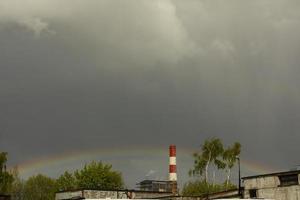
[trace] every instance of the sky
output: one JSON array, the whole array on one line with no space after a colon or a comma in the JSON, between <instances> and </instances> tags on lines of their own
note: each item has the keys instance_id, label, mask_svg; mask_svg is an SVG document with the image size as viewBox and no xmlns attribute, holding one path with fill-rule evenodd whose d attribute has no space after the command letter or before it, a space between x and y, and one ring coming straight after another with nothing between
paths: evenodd
<instances>
[{"instance_id":1,"label":"sky","mask_svg":"<svg viewBox=\"0 0 300 200\"><path fill-rule=\"evenodd\" d=\"M137 181L150 177L162 179L167 176L168 164L168 144L176 144L178 149L178 168L181 183L190 179L186 173L193 166L192 153L198 150L205 139L214 137L221 138L226 146L238 140L242 145L241 161L263 166L266 171L290 169L300 164L299 153L300 127L300 67L300 2L296 0L253 0L249 1L231 0L126 0L0 0L0 150L9 152L9 166L19 165L22 177L26 177L40 172L55 177L67 169L74 169L94 159L112 163L114 168L122 171L128 187L133 187ZM245 163L243 174L263 172L248 169Z\"/></svg>"}]
</instances>

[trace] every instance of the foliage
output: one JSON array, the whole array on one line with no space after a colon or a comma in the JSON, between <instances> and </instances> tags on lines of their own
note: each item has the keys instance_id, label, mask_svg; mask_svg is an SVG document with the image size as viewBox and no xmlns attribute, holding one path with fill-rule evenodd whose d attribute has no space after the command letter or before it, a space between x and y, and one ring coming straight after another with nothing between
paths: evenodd
<instances>
[{"instance_id":1,"label":"foliage","mask_svg":"<svg viewBox=\"0 0 300 200\"><path fill-rule=\"evenodd\" d=\"M215 184L209 183L204 180L200 180L202 181L198 181L190 182L186 183L183 188L182 193L183 196L198 196L207 195L212 193L219 192L231 189L236 189L236 186L230 183L226 186L226 183L222 184Z\"/></svg>"},{"instance_id":2,"label":"foliage","mask_svg":"<svg viewBox=\"0 0 300 200\"><path fill-rule=\"evenodd\" d=\"M12 176L13 174L13 182L9 193L10 193L13 200L23 200L24 198L24 188L25 182L19 176L18 168L16 167L14 167L11 171Z\"/></svg>"},{"instance_id":3,"label":"foliage","mask_svg":"<svg viewBox=\"0 0 300 200\"><path fill-rule=\"evenodd\" d=\"M30 177L27 181L22 180L19 176L17 167L13 168L10 172L6 172L7 153L0 153L0 193L10 193L13 200L51 200L55 198L55 192L60 191L85 188L83 189L101 189L105 190L122 189L124 185L123 180L121 173L116 171L112 170L112 165L106 164L101 163L103 162L96 162L94 161L89 164L86 164L83 169L77 170L73 173L67 171L63 174L56 180L40 174L39 175Z\"/></svg>"},{"instance_id":4,"label":"foliage","mask_svg":"<svg viewBox=\"0 0 300 200\"><path fill-rule=\"evenodd\" d=\"M69 190L76 189L77 186L76 181L76 180L73 174L68 172L67 170L64 174L63 174L56 180L57 186L59 190L60 191L64 191Z\"/></svg>"},{"instance_id":5,"label":"foliage","mask_svg":"<svg viewBox=\"0 0 300 200\"><path fill-rule=\"evenodd\" d=\"M241 152L241 144L237 142L230 146L224 150L223 144L221 140L217 138L213 138L211 139L205 140L204 144L201 147L201 151L193 154L194 160L194 164L193 169L189 171L190 176L200 176L202 179L193 182L189 182L184 185L182 192L183 195L190 196L199 196L207 194L236 188L236 186L230 182L231 170L236 163L237 159ZM214 181L210 182L208 175L211 165L215 165L213 169L225 169L226 175L226 181L223 183L219 183L215 184Z\"/></svg>"},{"instance_id":6,"label":"foliage","mask_svg":"<svg viewBox=\"0 0 300 200\"><path fill-rule=\"evenodd\" d=\"M24 200L53 200L55 197L55 193L57 190L56 184L55 180L46 176L39 174L40 175L30 177L26 182L24 186Z\"/></svg>"},{"instance_id":7,"label":"foliage","mask_svg":"<svg viewBox=\"0 0 300 200\"><path fill-rule=\"evenodd\" d=\"M12 186L13 178L13 177L10 173L6 171L7 153L5 152L0 152L0 193L8 193Z\"/></svg>"},{"instance_id":8,"label":"foliage","mask_svg":"<svg viewBox=\"0 0 300 200\"><path fill-rule=\"evenodd\" d=\"M200 153L196 153L193 155L195 159L194 165L194 169L190 170L190 175L203 175L203 172L205 172L205 181L208 182L208 173L211 162L212 163L219 169L223 169L225 168L225 164L221 159L223 152L224 152L223 145L220 139L215 138L211 138L213 139L206 140L202 146L201 148L201 152Z\"/></svg>"},{"instance_id":9,"label":"foliage","mask_svg":"<svg viewBox=\"0 0 300 200\"><path fill-rule=\"evenodd\" d=\"M89 164L85 165L83 169L79 170L76 170L74 174L76 179L77 185L79 188L90 189L101 189L105 190L122 189L124 184L123 185L123 181L121 173L112 170L112 165L104 164L101 162L96 162L94 161Z\"/></svg>"},{"instance_id":10,"label":"foliage","mask_svg":"<svg viewBox=\"0 0 300 200\"><path fill-rule=\"evenodd\" d=\"M231 170L235 164L238 156L240 155L241 149L241 144L237 142L234 143L234 144L226 149L223 154L223 160L225 161L226 167L227 178L226 179L226 185L228 185L230 181L231 171Z\"/></svg>"}]
</instances>

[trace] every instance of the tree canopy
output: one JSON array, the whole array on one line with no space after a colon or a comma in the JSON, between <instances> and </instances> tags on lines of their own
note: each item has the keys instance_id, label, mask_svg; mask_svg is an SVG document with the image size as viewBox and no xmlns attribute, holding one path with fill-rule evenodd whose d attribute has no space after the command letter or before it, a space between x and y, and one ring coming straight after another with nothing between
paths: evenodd
<instances>
[{"instance_id":1,"label":"tree canopy","mask_svg":"<svg viewBox=\"0 0 300 200\"><path fill-rule=\"evenodd\" d=\"M110 190L117 189L122 189L124 185L121 173L116 171L112 171L112 165L106 164L101 163L103 162L96 162L94 161L89 164L85 165L83 169L79 170L76 170L74 174L76 179L77 185L79 188L90 189L101 189L105 190L106 189Z\"/></svg>"},{"instance_id":2,"label":"tree canopy","mask_svg":"<svg viewBox=\"0 0 300 200\"><path fill-rule=\"evenodd\" d=\"M121 173L113 170L111 165L100 162L94 161L85 165L83 169L77 170L73 173L67 171L57 179L57 185L59 190L61 191L75 189L101 189L105 190L122 189L124 186L123 179Z\"/></svg>"},{"instance_id":3,"label":"tree canopy","mask_svg":"<svg viewBox=\"0 0 300 200\"><path fill-rule=\"evenodd\" d=\"M223 154L223 159L225 163L226 170L227 176L226 181L226 185L228 185L230 181L231 174L231 170L235 164L238 156L240 155L241 149L241 144L237 142L234 143L234 144L226 149Z\"/></svg>"},{"instance_id":4,"label":"tree canopy","mask_svg":"<svg viewBox=\"0 0 300 200\"><path fill-rule=\"evenodd\" d=\"M77 185L76 180L73 174L67 171L65 172L57 179L57 186L60 191L63 191L76 189Z\"/></svg>"},{"instance_id":5,"label":"tree canopy","mask_svg":"<svg viewBox=\"0 0 300 200\"><path fill-rule=\"evenodd\" d=\"M236 188L237 187L230 182L231 170L236 163L237 159L241 152L241 144L237 142L230 146L225 149L221 140L217 138L212 138L204 141L203 145L201 145L200 151L193 154L194 160L194 164L193 168L189 172L190 176L196 176L201 178L193 182L189 182L184 185L183 191L182 191L184 195L195 195L206 194L214 192ZM225 170L226 176L225 182L215 183L214 177L213 180L209 179L209 171L212 170Z\"/></svg>"},{"instance_id":6,"label":"tree canopy","mask_svg":"<svg viewBox=\"0 0 300 200\"><path fill-rule=\"evenodd\" d=\"M24 200L51 200L55 199L55 193L57 190L56 184L55 180L46 176L39 174L40 175L30 177L25 183L24 188Z\"/></svg>"},{"instance_id":7,"label":"tree canopy","mask_svg":"<svg viewBox=\"0 0 300 200\"><path fill-rule=\"evenodd\" d=\"M0 194L1 192L3 194L8 193L11 188L13 180L13 176L6 170L7 154L6 152L0 152Z\"/></svg>"},{"instance_id":8,"label":"tree canopy","mask_svg":"<svg viewBox=\"0 0 300 200\"><path fill-rule=\"evenodd\" d=\"M40 174L32 176L26 180L22 180L19 176L17 166L9 171L6 170L7 155L8 154L4 152L0 153L0 194L10 194L13 200L51 200L55 199L55 193L58 191L62 191L76 189L92 189L107 190L122 189L124 186L123 178L121 173L112 169L112 165L94 161L86 165L81 169L71 172L66 171L60 176L56 179L48 177L44 175Z\"/></svg>"},{"instance_id":9,"label":"tree canopy","mask_svg":"<svg viewBox=\"0 0 300 200\"><path fill-rule=\"evenodd\" d=\"M191 170L190 174L193 175L202 175L204 171L205 173L205 178L204 180L208 182L208 174L209 168L212 162L218 169L225 167L225 163L221 161L223 152L224 152L223 145L220 139L215 138L211 138L213 139L206 140L202 146L201 148L201 152L199 153L194 153L194 155L193 155L195 159L194 164L194 169Z\"/></svg>"}]
</instances>

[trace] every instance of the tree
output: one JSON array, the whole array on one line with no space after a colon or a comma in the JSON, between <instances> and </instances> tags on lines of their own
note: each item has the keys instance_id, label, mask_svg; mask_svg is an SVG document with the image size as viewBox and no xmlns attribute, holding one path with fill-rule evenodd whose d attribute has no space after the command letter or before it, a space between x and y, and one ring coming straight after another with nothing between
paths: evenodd
<instances>
[{"instance_id":1,"label":"tree","mask_svg":"<svg viewBox=\"0 0 300 200\"><path fill-rule=\"evenodd\" d=\"M73 174L68 172L67 170L65 173L64 171L64 174L59 177L56 182L57 184L58 189L59 191L63 191L75 189L77 188L77 183L75 182L77 182Z\"/></svg>"},{"instance_id":2,"label":"tree","mask_svg":"<svg viewBox=\"0 0 300 200\"><path fill-rule=\"evenodd\" d=\"M57 190L56 184L55 180L46 176L39 174L40 175L30 177L26 182L24 186L24 200L51 200L55 199L55 193Z\"/></svg>"},{"instance_id":3,"label":"tree","mask_svg":"<svg viewBox=\"0 0 300 200\"><path fill-rule=\"evenodd\" d=\"M195 159L194 164L194 168L190 171L190 175L202 175L204 171L205 173L205 182L208 182L208 174L209 168L212 162L218 169L226 167L225 166L225 165L220 158L223 153L224 149L223 150L223 145L220 139L215 138L211 138L213 139L206 140L202 146L201 148L201 152L199 153L194 153L194 155L193 155Z\"/></svg>"},{"instance_id":4,"label":"tree","mask_svg":"<svg viewBox=\"0 0 300 200\"><path fill-rule=\"evenodd\" d=\"M11 188L9 192L10 193L13 200L23 200L24 198L24 185L25 183L19 176L18 168L16 167L14 167L11 171L12 177L13 175L13 180Z\"/></svg>"},{"instance_id":5,"label":"tree","mask_svg":"<svg viewBox=\"0 0 300 200\"><path fill-rule=\"evenodd\" d=\"M237 159L237 156L239 156L241 152L241 144L237 142L234 143L234 144L226 149L223 154L223 160L225 161L226 167L226 171L227 175L226 180L226 188L229 185L231 173L231 170L235 164Z\"/></svg>"},{"instance_id":6,"label":"tree","mask_svg":"<svg viewBox=\"0 0 300 200\"><path fill-rule=\"evenodd\" d=\"M206 195L212 193L236 188L236 186L230 183L230 178L231 170L234 165L236 161L237 156L241 153L241 147L240 143L236 142L231 146L224 150L224 148L221 140L217 138L213 138L211 139L205 140L204 144L201 147L201 152L193 154L194 160L194 165L193 169L189 171L190 176L200 175L201 176L205 175L201 181L201 179L196 181L189 182L184 185L182 193L184 195L193 196ZM208 173L211 165L213 165L218 169L226 169L226 182L215 183L215 181L210 182L208 178Z\"/></svg>"},{"instance_id":7,"label":"tree","mask_svg":"<svg viewBox=\"0 0 300 200\"><path fill-rule=\"evenodd\" d=\"M96 162L94 161L89 164L85 165L83 169L79 170L76 170L74 174L76 179L77 185L79 188L90 189L100 189L107 190L122 189L124 185L121 173L116 171L112 171L112 165L104 164L101 162Z\"/></svg>"},{"instance_id":8,"label":"tree","mask_svg":"<svg viewBox=\"0 0 300 200\"><path fill-rule=\"evenodd\" d=\"M6 167L7 157L7 153L5 152L0 152L0 193L8 193L11 188L13 180L13 176L8 172L7 173Z\"/></svg>"}]
</instances>

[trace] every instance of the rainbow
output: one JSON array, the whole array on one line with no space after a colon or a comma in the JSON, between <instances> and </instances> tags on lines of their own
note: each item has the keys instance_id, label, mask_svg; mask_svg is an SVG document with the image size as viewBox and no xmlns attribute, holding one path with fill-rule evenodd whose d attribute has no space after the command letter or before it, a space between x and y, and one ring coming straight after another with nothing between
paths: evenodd
<instances>
[{"instance_id":1,"label":"rainbow","mask_svg":"<svg viewBox=\"0 0 300 200\"><path fill-rule=\"evenodd\" d=\"M110 161L118 159L120 160L124 159L137 158L144 158L145 156L152 157L154 160L157 155L168 156L168 149L160 147L122 147L118 148L105 148L93 149L82 151L73 151L65 152L60 154L37 158L29 161L22 162L17 165L19 172L21 176L26 177L33 174L41 169L52 168L58 168L58 170L62 166L68 165L68 163L85 163L91 160L101 160ZM280 171L266 164L248 160L242 159L241 164L243 170L250 172L253 174L262 174L271 172ZM194 150L185 148L178 147L178 157L183 156L190 159Z\"/></svg>"},{"instance_id":2,"label":"rainbow","mask_svg":"<svg viewBox=\"0 0 300 200\"><path fill-rule=\"evenodd\" d=\"M136 147L122 147L120 148L113 148L115 149L108 148L104 148L79 151L71 151L65 152L60 154L41 157L27 161L17 164L18 169L21 175L32 174L38 169L44 168L57 167L61 166L67 163L78 162L86 162L89 160L95 160L95 158L100 158L106 160L112 160L120 158L133 157L137 157L155 155L160 154L158 155L164 154L168 151L158 147L157 148L143 147L138 148Z\"/></svg>"}]
</instances>

